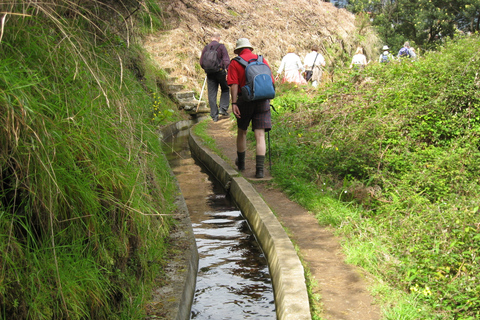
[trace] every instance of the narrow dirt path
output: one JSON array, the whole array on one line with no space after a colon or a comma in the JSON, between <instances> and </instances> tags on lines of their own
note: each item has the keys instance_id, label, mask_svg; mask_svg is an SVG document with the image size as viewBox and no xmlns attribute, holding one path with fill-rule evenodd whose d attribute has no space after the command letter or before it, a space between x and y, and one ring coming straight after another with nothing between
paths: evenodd
<instances>
[{"instance_id":1,"label":"narrow dirt path","mask_svg":"<svg viewBox=\"0 0 480 320\"><path fill-rule=\"evenodd\" d=\"M368 278L358 269L345 263L338 238L327 228L320 226L314 216L296 203L291 201L279 190L269 186L268 181L271 177L268 171L268 160L266 160L266 176L263 180L254 179L255 171L255 164L254 155L247 152L246 169L242 175L247 179L251 179L252 184L263 197L284 227L288 228L291 239L299 248L301 257L306 264L317 283L314 293L320 294L324 310L323 318L331 320L377 320L381 319L379 306L374 304L374 300L366 289ZM236 155L235 135L230 129L232 122L231 118L223 117L216 123L209 121L208 132L216 141L217 146L228 159L227 161L234 167L234 162Z\"/></svg>"}]
</instances>

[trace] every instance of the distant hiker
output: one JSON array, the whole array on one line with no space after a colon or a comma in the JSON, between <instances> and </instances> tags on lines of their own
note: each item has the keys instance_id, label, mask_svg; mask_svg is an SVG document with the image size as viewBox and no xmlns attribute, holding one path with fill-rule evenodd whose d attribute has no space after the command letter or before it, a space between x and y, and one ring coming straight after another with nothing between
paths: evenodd
<instances>
[{"instance_id":1,"label":"distant hiker","mask_svg":"<svg viewBox=\"0 0 480 320\"><path fill-rule=\"evenodd\" d=\"M354 65L356 66L360 68L361 68L365 67L368 63L367 62L366 57L363 53L363 49L362 47L358 47L355 54L352 59L352 61L350 67L351 69Z\"/></svg>"},{"instance_id":2,"label":"distant hiker","mask_svg":"<svg viewBox=\"0 0 480 320\"><path fill-rule=\"evenodd\" d=\"M389 47L386 44L384 47L383 45L382 52L383 50L382 55L381 53L378 61L381 63L388 63L394 60L394 58L390 51Z\"/></svg>"},{"instance_id":3,"label":"distant hiker","mask_svg":"<svg viewBox=\"0 0 480 320\"><path fill-rule=\"evenodd\" d=\"M319 49L317 45L313 45L311 48L311 52L306 55L304 59L305 77L306 81L311 82L314 87L317 87L318 83L320 83L322 79L322 69L325 65L325 60L322 54L318 52Z\"/></svg>"},{"instance_id":4,"label":"distant hiker","mask_svg":"<svg viewBox=\"0 0 480 320\"><path fill-rule=\"evenodd\" d=\"M227 82L230 88L232 103L232 111L235 115L237 119L237 137L236 141L237 149L237 157L235 162L239 171L245 170L246 141L247 130L251 121L256 141L256 178L264 178L264 163L266 151L265 132L268 132L272 126L271 120L270 103L270 99L247 101L245 95L245 90L241 90L247 84L246 73L246 68L236 58L232 59L228 71ZM245 61L251 61L260 60L258 56L252 53L253 48L248 39L241 38L237 40L234 52ZM271 85L273 86L274 80L269 66ZM268 66L268 62L263 58L263 62Z\"/></svg>"},{"instance_id":5,"label":"distant hiker","mask_svg":"<svg viewBox=\"0 0 480 320\"><path fill-rule=\"evenodd\" d=\"M398 58L410 58L415 59L416 57L415 51L411 49L410 46L409 41L405 42L403 47L399 50L397 57Z\"/></svg>"},{"instance_id":6,"label":"distant hiker","mask_svg":"<svg viewBox=\"0 0 480 320\"><path fill-rule=\"evenodd\" d=\"M301 73L305 71L303 65L299 56L295 53L296 49L294 45L289 45L287 49L287 54L283 57L279 68L277 72L277 77L281 75L284 70L285 74L282 79L282 83L288 82L298 84L307 84L307 81L302 77Z\"/></svg>"},{"instance_id":7,"label":"distant hiker","mask_svg":"<svg viewBox=\"0 0 480 320\"><path fill-rule=\"evenodd\" d=\"M226 48L223 44L219 43L220 39L220 33L214 32L211 38L211 42L207 45L204 48L201 55L200 62L201 67L205 70L207 78L208 94L208 100L210 108L210 115L214 122L218 121L218 115L228 115L229 101L229 88L226 79L226 71L230 63L230 59ZM217 101L218 85L221 89L220 106L217 105Z\"/></svg>"},{"instance_id":8,"label":"distant hiker","mask_svg":"<svg viewBox=\"0 0 480 320\"><path fill-rule=\"evenodd\" d=\"M416 60L418 57L416 53L414 48L412 47L410 47L411 56L412 60Z\"/></svg>"}]
</instances>

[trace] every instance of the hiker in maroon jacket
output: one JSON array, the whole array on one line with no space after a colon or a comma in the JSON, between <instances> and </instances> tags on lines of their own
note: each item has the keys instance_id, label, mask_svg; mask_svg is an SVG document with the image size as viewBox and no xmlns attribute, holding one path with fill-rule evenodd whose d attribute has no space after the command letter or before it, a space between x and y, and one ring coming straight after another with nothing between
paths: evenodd
<instances>
[{"instance_id":1,"label":"hiker in maroon jacket","mask_svg":"<svg viewBox=\"0 0 480 320\"><path fill-rule=\"evenodd\" d=\"M237 154L236 165L241 172L245 169L246 135L250 122L252 122L252 130L254 131L256 142L256 178L264 178L264 163L266 151L265 132L268 132L272 126L271 120L270 103L270 99L252 101L248 102L242 97L240 88L244 86L246 82L245 69L238 61L232 59L228 71L227 82L230 87L230 91L232 100L232 111L237 118ZM237 40L234 52L246 61L253 59L257 59L258 56L252 53L253 49L248 39L242 38ZM268 65L268 62L264 59L264 63ZM271 81L274 82L273 76Z\"/></svg>"},{"instance_id":2,"label":"hiker in maroon jacket","mask_svg":"<svg viewBox=\"0 0 480 320\"><path fill-rule=\"evenodd\" d=\"M224 45L219 43L220 39L220 34L216 32L212 35L210 44L205 46L202 52L200 60L200 64L206 73L208 90L208 100L210 108L210 115L214 122L218 121L218 114L228 116L229 100L229 88L226 79L226 73L230 63L230 59L226 48ZM221 89L220 104L218 107L217 103L217 98L218 88L219 84ZM215 61L207 61L210 57L214 57ZM217 51L213 55L212 51Z\"/></svg>"}]
</instances>

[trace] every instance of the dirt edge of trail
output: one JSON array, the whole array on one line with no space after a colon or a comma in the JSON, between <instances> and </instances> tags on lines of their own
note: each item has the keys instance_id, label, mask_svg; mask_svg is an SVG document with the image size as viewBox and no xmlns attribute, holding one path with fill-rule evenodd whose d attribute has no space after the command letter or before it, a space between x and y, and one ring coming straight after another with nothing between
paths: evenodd
<instances>
[{"instance_id":1,"label":"dirt edge of trail","mask_svg":"<svg viewBox=\"0 0 480 320\"><path fill-rule=\"evenodd\" d=\"M288 231L289 236L298 249L300 257L316 283L312 290L314 294L320 294L323 311L322 318L333 320L378 320L382 318L380 308L368 291L369 277L367 273L356 267L345 263L345 256L342 252L339 238L335 236L329 228L320 226L314 216L304 208L292 201L282 192L268 183L271 177L268 171L269 164L266 159L265 172L265 179L255 179L255 155L247 150L246 163L246 170L241 174L249 180L277 216L280 222ZM221 117L218 122L209 121L207 132L214 139L219 150L228 158L227 162L235 168L234 163L236 156L236 134L231 130L234 119L229 117Z\"/></svg>"}]
</instances>

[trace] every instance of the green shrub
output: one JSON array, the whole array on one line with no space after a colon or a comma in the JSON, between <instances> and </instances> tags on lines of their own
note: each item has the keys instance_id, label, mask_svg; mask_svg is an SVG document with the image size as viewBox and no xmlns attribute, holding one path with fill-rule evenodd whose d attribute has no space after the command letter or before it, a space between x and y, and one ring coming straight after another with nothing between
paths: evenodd
<instances>
[{"instance_id":1,"label":"green shrub","mask_svg":"<svg viewBox=\"0 0 480 320\"><path fill-rule=\"evenodd\" d=\"M274 114L274 128L271 133L274 177L293 198L315 212L322 222L342 228L348 241L371 241L382 245L382 250L372 251L370 259L358 259L359 263L398 289L410 294L418 307L414 318L421 318L428 313L430 318L447 319L478 319L480 285L476 279L478 273L480 234L478 227L480 152L480 103L478 71L480 67L479 51L480 41L478 35L449 41L438 51L428 53L415 61L403 60L384 65L373 63L363 70L336 70L336 81L324 85L316 95L307 95L299 90L289 90L280 94L273 103L280 111ZM340 215L319 206L319 202L326 206L325 196L356 205L361 212L357 215ZM372 264L365 261L377 261Z\"/></svg>"}]
</instances>

